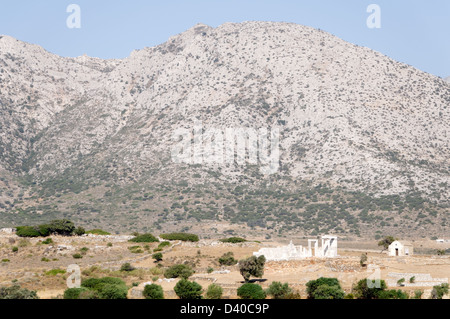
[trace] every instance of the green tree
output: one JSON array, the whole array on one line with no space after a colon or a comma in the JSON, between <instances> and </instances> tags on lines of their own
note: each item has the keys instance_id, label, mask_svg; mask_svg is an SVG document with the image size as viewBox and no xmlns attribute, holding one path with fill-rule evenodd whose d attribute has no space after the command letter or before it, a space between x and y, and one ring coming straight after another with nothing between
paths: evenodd
<instances>
[{"instance_id":1,"label":"green tree","mask_svg":"<svg viewBox=\"0 0 450 319\"><path fill-rule=\"evenodd\" d=\"M161 286L156 284L149 284L151 285L147 285L144 287L143 296L147 299L164 299L164 294L163 290Z\"/></svg>"},{"instance_id":2,"label":"green tree","mask_svg":"<svg viewBox=\"0 0 450 319\"><path fill-rule=\"evenodd\" d=\"M292 289L290 288L288 283L281 284L283 283L279 282L273 282L266 291L267 295L271 296L274 299L287 299L288 296L293 293Z\"/></svg>"},{"instance_id":3,"label":"green tree","mask_svg":"<svg viewBox=\"0 0 450 319\"><path fill-rule=\"evenodd\" d=\"M263 256L255 257L257 256L252 256L248 258L240 261L239 262L239 267L240 273L243 277L246 283L249 282L251 276L258 278L262 278L262 277L264 273L265 257Z\"/></svg>"},{"instance_id":4,"label":"green tree","mask_svg":"<svg viewBox=\"0 0 450 319\"><path fill-rule=\"evenodd\" d=\"M222 287L216 284L212 284L208 286L206 293L206 299L221 299L223 294L223 290Z\"/></svg>"},{"instance_id":5,"label":"green tree","mask_svg":"<svg viewBox=\"0 0 450 319\"><path fill-rule=\"evenodd\" d=\"M73 222L69 220L64 219L62 220L54 220L49 223L48 226L50 233L53 233L64 236L71 236L75 230L75 227Z\"/></svg>"},{"instance_id":6,"label":"green tree","mask_svg":"<svg viewBox=\"0 0 450 319\"><path fill-rule=\"evenodd\" d=\"M383 248L383 250L387 250L390 245L390 244L396 240L394 237L390 236L387 236L378 242L378 246L384 247Z\"/></svg>"},{"instance_id":7,"label":"green tree","mask_svg":"<svg viewBox=\"0 0 450 319\"><path fill-rule=\"evenodd\" d=\"M309 281L306 285L307 289L308 299L343 299L345 295L337 278L329 278L321 277L320 279L314 280Z\"/></svg>"},{"instance_id":8,"label":"green tree","mask_svg":"<svg viewBox=\"0 0 450 319\"><path fill-rule=\"evenodd\" d=\"M237 291L237 295L242 299L264 299L266 298L266 294L260 285L251 283L246 283L239 287Z\"/></svg>"},{"instance_id":9,"label":"green tree","mask_svg":"<svg viewBox=\"0 0 450 319\"><path fill-rule=\"evenodd\" d=\"M202 299L202 294L203 290L202 288L198 283L189 281L186 279L182 279L175 285L174 290L177 296L181 299L193 300L196 299Z\"/></svg>"}]
</instances>

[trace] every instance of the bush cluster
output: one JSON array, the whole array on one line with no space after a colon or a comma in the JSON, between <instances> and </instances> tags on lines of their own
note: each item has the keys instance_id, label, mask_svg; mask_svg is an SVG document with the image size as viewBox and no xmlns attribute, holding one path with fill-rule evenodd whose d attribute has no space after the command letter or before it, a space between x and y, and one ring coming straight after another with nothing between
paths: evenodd
<instances>
[{"instance_id":1,"label":"bush cluster","mask_svg":"<svg viewBox=\"0 0 450 319\"><path fill-rule=\"evenodd\" d=\"M128 288L123 280L119 278L109 277L105 277L103 278L93 278L87 279L83 281L80 288L71 288L67 289L64 293L64 299L126 299L128 292Z\"/></svg>"},{"instance_id":2,"label":"bush cluster","mask_svg":"<svg viewBox=\"0 0 450 319\"><path fill-rule=\"evenodd\" d=\"M141 234L143 235L138 235L133 238L129 240L129 242L142 243L155 242L159 242L159 241L156 237L151 234Z\"/></svg>"},{"instance_id":3,"label":"bush cluster","mask_svg":"<svg viewBox=\"0 0 450 319\"><path fill-rule=\"evenodd\" d=\"M221 242L226 243L238 243L247 242L247 240L243 238L239 237L229 237L231 238L220 239Z\"/></svg>"},{"instance_id":4,"label":"bush cluster","mask_svg":"<svg viewBox=\"0 0 450 319\"><path fill-rule=\"evenodd\" d=\"M169 233L167 234L161 234L160 237L166 240L176 240L193 242L197 242L199 241L199 237L197 235L188 233Z\"/></svg>"},{"instance_id":5,"label":"bush cluster","mask_svg":"<svg viewBox=\"0 0 450 319\"><path fill-rule=\"evenodd\" d=\"M194 272L194 271L190 266L182 264L178 264L173 266L169 268L164 272L164 276L167 278L181 278L186 279L190 277Z\"/></svg>"},{"instance_id":6,"label":"bush cluster","mask_svg":"<svg viewBox=\"0 0 450 319\"><path fill-rule=\"evenodd\" d=\"M47 237L52 234L60 235L65 236L72 236L73 234L80 235L84 235L84 229L81 227L76 228L73 222L69 220L64 219L62 220L54 220L47 224L43 224L35 226L20 226L16 227L16 235L20 237Z\"/></svg>"}]
</instances>

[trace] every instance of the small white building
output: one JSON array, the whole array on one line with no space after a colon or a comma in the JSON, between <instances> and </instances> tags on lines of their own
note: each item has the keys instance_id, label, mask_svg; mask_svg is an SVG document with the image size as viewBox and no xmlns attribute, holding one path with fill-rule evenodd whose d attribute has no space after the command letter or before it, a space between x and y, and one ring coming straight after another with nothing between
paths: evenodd
<instances>
[{"instance_id":1,"label":"small white building","mask_svg":"<svg viewBox=\"0 0 450 319\"><path fill-rule=\"evenodd\" d=\"M408 242L403 242L395 241L391 243L391 244L388 248L388 255L391 256L408 256L413 254L413 245Z\"/></svg>"}]
</instances>

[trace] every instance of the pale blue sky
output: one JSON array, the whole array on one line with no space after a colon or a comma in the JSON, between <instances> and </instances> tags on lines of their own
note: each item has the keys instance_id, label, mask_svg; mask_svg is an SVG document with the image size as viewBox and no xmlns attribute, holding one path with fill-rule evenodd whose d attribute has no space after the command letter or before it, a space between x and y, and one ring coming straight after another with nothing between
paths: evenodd
<instances>
[{"instance_id":1,"label":"pale blue sky","mask_svg":"<svg viewBox=\"0 0 450 319\"><path fill-rule=\"evenodd\" d=\"M0 34L5 34L27 42L39 44L49 51L64 56L78 56L84 54L104 58L122 58L128 56L132 50L156 45L164 42L171 36L184 31L198 23L203 23L215 27L227 22L238 22L254 20L291 22L323 29L347 41L373 49L424 71L443 77L450 76L450 0L444 0L312 0L308 1L298 0L173 0L166 1L136 0L123 1L115 0L47 0L43 1L29 0L19 0L9 1L1 0L0 9ZM81 29L68 29L65 21L69 15L66 11L67 6L72 3L81 6ZM369 29L366 25L366 20L369 15L366 11L367 6L372 3L380 5L382 29Z\"/></svg>"}]
</instances>

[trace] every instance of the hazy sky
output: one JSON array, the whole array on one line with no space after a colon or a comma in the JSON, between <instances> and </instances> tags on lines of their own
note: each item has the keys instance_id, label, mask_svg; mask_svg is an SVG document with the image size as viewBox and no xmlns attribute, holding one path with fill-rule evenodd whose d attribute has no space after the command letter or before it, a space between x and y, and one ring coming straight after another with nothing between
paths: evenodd
<instances>
[{"instance_id":1,"label":"hazy sky","mask_svg":"<svg viewBox=\"0 0 450 319\"><path fill-rule=\"evenodd\" d=\"M240 22L253 20L291 22L310 26L322 29L350 42L376 50L397 60L412 65L421 70L443 77L450 76L450 0L370 0L275 0L170 0L166 1L134 0L123 1L115 0L41 0L18 0L10 1L0 0L0 33L12 36L20 40L41 45L49 51L64 56L78 56L85 53L91 56L106 58L125 58L133 50L164 43L170 36L183 32L199 22L215 27L227 22ZM81 9L81 29L71 29L67 27L66 21L70 14L65 11L69 4L78 4ZM381 9L381 29L371 29L367 27L366 21L370 14L366 8L371 4L378 4Z\"/></svg>"}]
</instances>

